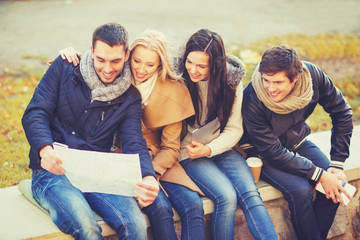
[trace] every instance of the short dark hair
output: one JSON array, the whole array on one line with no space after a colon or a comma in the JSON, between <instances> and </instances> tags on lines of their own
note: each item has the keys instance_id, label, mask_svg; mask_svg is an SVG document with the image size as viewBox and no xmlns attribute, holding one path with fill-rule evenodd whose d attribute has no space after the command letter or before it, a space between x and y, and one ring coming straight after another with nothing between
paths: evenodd
<instances>
[{"instance_id":1,"label":"short dark hair","mask_svg":"<svg viewBox=\"0 0 360 240\"><path fill-rule=\"evenodd\" d=\"M295 49L292 48L286 45L280 45L268 49L265 51L261 59L259 71L266 74L271 75L284 71L287 77L288 77L292 83L298 74L302 72L302 64L300 59Z\"/></svg>"},{"instance_id":2,"label":"short dark hair","mask_svg":"<svg viewBox=\"0 0 360 240\"><path fill-rule=\"evenodd\" d=\"M101 41L107 44L111 47L115 45L123 45L126 52L128 49L128 33L126 29L121 25L117 23L107 23L96 28L94 32L93 31L92 42L92 46L94 49L96 41L100 40Z\"/></svg>"}]
</instances>

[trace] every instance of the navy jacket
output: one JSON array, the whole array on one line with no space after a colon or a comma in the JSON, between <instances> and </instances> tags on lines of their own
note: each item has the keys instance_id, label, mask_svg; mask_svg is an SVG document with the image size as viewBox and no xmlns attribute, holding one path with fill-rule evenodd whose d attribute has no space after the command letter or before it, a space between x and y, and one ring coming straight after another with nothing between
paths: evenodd
<instances>
[{"instance_id":1,"label":"navy jacket","mask_svg":"<svg viewBox=\"0 0 360 240\"><path fill-rule=\"evenodd\" d=\"M333 126L331 140L331 161L330 166L339 168L343 168L344 162L349 155L349 146L353 128L352 119L352 110L340 91L335 86L330 78L320 69L316 66L308 62L304 62L306 66L309 70L312 78L314 94L309 104L305 107L288 114L276 114L266 107L258 98L251 83L248 84L244 91L243 105L242 112L247 133L250 143L256 147L259 152L260 157L265 161L282 170L302 177L316 181L320 179L322 170L317 167L309 160L293 152L307 135L311 132L310 128L305 121L312 113L317 104L320 104L331 117ZM314 173L316 170L319 174Z\"/></svg>"},{"instance_id":2,"label":"navy jacket","mask_svg":"<svg viewBox=\"0 0 360 240\"><path fill-rule=\"evenodd\" d=\"M22 123L29 143L31 147L29 155L30 159L30 168L35 169L41 168L39 152L41 148L54 142L59 142L67 145L71 148L96 151L109 152L113 142L114 133L117 131L122 142L122 153L139 153L142 175L145 176L150 175L155 176L151 160L147 150L146 143L142 135L141 126L141 97L137 89L132 86L121 96L109 102L91 101L91 96L90 89L84 81L79 68L66 63L59 56L52 64L41 80L26 110L22 119Z\"/></svg>"}]
</instances>

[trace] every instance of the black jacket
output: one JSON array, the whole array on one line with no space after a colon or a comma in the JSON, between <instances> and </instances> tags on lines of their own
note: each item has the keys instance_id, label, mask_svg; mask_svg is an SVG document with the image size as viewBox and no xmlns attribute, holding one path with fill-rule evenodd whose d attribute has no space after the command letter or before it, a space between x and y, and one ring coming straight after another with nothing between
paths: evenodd
<instances>
[{"instance_id":1,"label":"black jacket","mask_svg":"<svg viewBox=\"0 0 360 240\"><path fill-rule=\"evenodd\" d=\"M305 121L312 113L318 102L331 117L333 126L331 140L331 161L330 166L339 168L343 168L344 162L349 155L349 146L353 128L352 119L352 110L340 91L323 71L316 66L308 62L303 62L309 70L312 78L314 94L309 104L305 107L288 114L276 114L266 107L258 98L254 90L251 81L244 90L244 95L242 111L245 127L251 144L256 147L261 158L268 163L277 168L295 175L316 181L320 180L321 174L317 174L313 175L316 170L321 170L314 165L311 161L293 152L311 131Z\"/></svg>"}]
</instances>

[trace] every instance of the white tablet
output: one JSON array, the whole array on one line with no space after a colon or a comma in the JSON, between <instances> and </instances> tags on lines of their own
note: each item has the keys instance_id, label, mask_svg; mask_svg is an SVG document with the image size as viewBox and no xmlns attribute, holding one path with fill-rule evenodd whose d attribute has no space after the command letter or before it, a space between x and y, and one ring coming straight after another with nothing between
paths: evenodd
<instances>
[{"instance_id":1,"label":"white tablet","mask_svg":"<svg viewBox=\"0 0 360 240\"><path fill-rule=\"evenodd\" d=\"M206 144L210 142L214 139L220 135L220 123L217 117L215 119L208 123L196 129L192 132L192 136L193 140L195 140L202 143L202 144Z\"/></svg>"}]
</instances>

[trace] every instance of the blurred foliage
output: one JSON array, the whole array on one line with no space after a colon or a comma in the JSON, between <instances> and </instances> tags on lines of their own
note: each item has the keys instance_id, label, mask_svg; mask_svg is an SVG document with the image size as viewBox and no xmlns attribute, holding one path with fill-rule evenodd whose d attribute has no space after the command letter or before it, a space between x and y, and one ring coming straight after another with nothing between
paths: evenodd
<instances>
[{"instance_id":1,"label":"blurred foliage","mask_svg":"<svg viewBox=\"0 0 360 240\"><path fill-rule=\"evenodd\" d=\"M39 55L27 55L29 54L25 55L24 54L23 59L36 60L38 60L40 64L47 65L47 63L49 60L47 56Z\"/></svg>"},{"instance_id":2,"label":"blurred foliage","mask_svg":"<svg viewBox=\"0 0 360 240\"><path fill-rule=\"evenodd\" d=\"M228 47L230 53L241 58L245 62L248 72L248 73L252 73L256 64L260 62L262 54L267 48L281 44L286 44L296 49L303 60L314 61L318 60L337 59L349 58L351 59L360 60L360 35L348 35L336 33L332 34L329 33L325 34L310 35L296 34L290 34L282 36L275 36L246 45L242 44L233 44ZM247 74L244 80L244 84L247 84L250 80L251 74Z\"/></svg>"},{"instance_id":3,"label":"blurred foliage","mask_svg":"<svg viewBox=\"0 0 360 240\"><path fill-rule=\"evenodd\" d=\"M337 59L342 58L360 59L360 35L348 35L337 33L325 33L323 34L312 35L296 34L290 34L282 36L275 36L259 41L253 43L246 46L242 44L234 44L231 48L231 52L236 55L242 56L240 55L250 56L251 60L259 60L263 52L270 47L280 44L286 44L296 49L300 56L301 56L305 59L311 60L318 59L326 59L333 58Z\"/></svg>"},{"instance_id":4,"label":"blurred foliage","mask_svg":"<svg viewBox=\"0 0 360 240\"><path fill-rule=\"evenodd\" d=\"M0 151L0 188L16 185L21 180L27 178L31 178L31 171L28 167L29 162L28 157L29 146L24 133L21 123L21 118L27 105L31 98L34 90L44 73L43 69L14 70L5 68L0 76L0 109L2 118L0 118L0 142L2 147ZM356 60L360 60L360 37L340 34L322 34L311 36L296 34L282 36L275 36L246 46L242 44L234 44L227 47L230 53L240 57L245 62L248 73L244 79L244 86L250 81L251 75L256 65L259 61L264 50L271 46L284 43L296 48L302 58L311 61L333 59L341 59L348 58ZM345 76L340 79L333 79L334 83L343 93L353 108L354 118L354 123L359 125L360 115L360 74L353 76ZM317 107L307 122L313 131L318 131L329 130L331 127L331 121L328 115L321 107ZM30 56L23 56L28 59L36 59L45 65L48 60L45 56Z\"/></svg>"}]
</instances>

